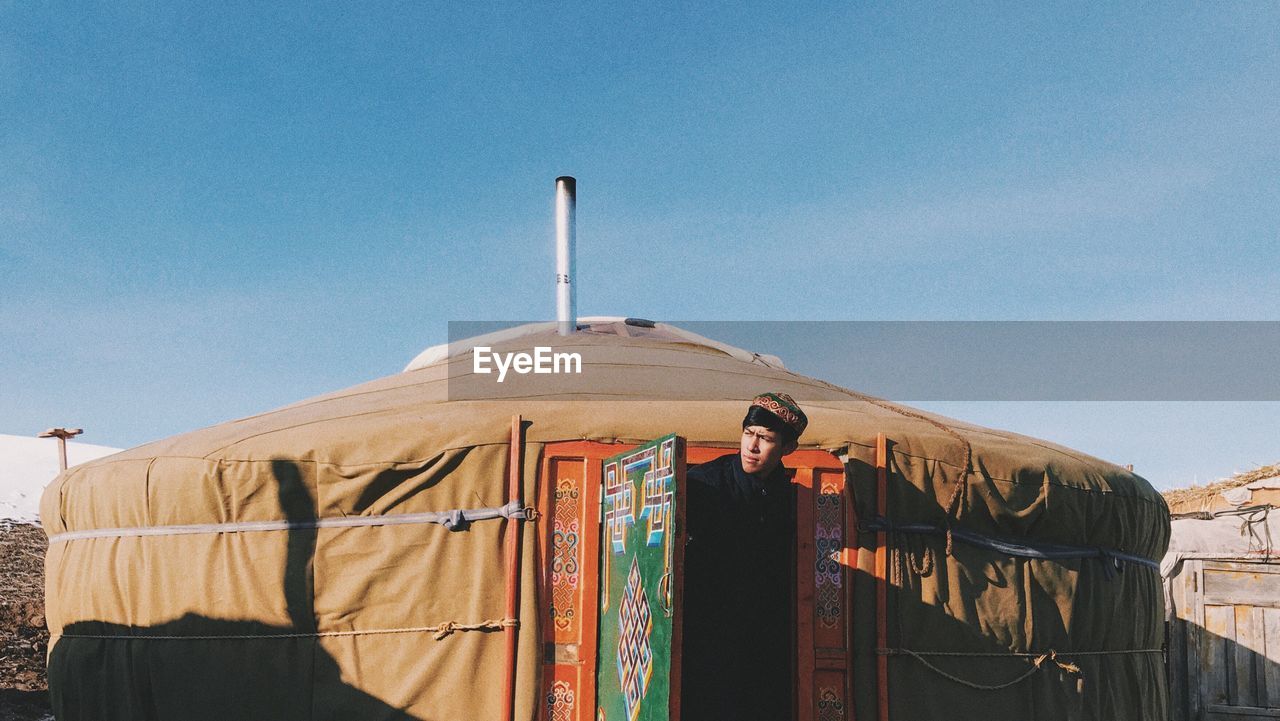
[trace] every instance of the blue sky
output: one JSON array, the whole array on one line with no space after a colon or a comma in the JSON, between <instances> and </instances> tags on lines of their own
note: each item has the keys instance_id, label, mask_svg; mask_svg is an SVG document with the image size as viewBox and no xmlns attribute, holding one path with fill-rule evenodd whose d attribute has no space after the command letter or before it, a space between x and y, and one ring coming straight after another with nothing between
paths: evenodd
<instances>
[{"instance_id":1,"label":"blue sky","mask_svg":"<svg viewBox=\"0 0 1280 721\"><path fill-rule=\"evenodd\" d=\"M579 178L578 297L582 313L707 320L1050 319L1280 319L1280 6L1270 2L1169 5L812 3L706 4L388 4L372 9L317 4L222 3L210 8L122 2L95 6L0 2L0 433L30 434L54 424L84 425L86 442L126 446L266 409L396 371L423 347L446 340L448 320L525 318L552 314L551 189L557 174ZM1046 437L1138 468L1159 484L1209 478L1280 459L1280 404L935 404L952 415Z\"/></svg>"}]
</instances>

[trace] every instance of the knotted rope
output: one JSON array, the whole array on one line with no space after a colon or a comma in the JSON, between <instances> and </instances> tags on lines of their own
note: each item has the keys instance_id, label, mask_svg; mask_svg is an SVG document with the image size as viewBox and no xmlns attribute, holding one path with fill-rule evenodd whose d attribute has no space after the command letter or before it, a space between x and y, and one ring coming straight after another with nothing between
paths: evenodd
<instances>
[{"instance_id":1,"label":"knotted rope","mask_svg":"<svg viewBox=\"0 0 1280 721\"><path fill-rule=\"evenodd\" d=\"M922 413L900 407L873 397L850 391L854 395L876 406L900 415L925 422L939 429L960 443L964 451L964 458L957 484L946 504L944 526L946 537L945 555L952 556L953 544L951 529L951 520L958 520L968 494L970 476L973 472L973 448L971 443L952 427Z\"/></svg>"},{"instance_id":2,"label":"knotted rope","mask_svg":"<svg viewBox=\"0 0 1280 721\"><path fill-rule=\"evenodd\" d=\"M434 637L438 640L442 639L457 631L492 630L497 630L518 626L518 621L514 619L504 619L500 620L486 620L472 624L461 624L451 621L440 623Z\"/></svg>"}]
</instances>

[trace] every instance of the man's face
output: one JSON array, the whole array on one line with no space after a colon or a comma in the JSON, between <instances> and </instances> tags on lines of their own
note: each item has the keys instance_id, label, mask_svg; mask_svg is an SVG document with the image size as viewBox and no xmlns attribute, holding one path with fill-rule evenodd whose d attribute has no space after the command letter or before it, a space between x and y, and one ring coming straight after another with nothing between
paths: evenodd
<instances>
[{"instance_id":1,"label":"man's face","mask_svg":"<svg viewBox=\"0 0 1280 721\"><path fill-rule=\"evenodd\" d=\"M772 472L784 456L795 450L796 442L785 442L778 432L756 425L743 428L740 447L740 456L743 470L751 474L765 476Z\"/></svg>"}]
</instances>

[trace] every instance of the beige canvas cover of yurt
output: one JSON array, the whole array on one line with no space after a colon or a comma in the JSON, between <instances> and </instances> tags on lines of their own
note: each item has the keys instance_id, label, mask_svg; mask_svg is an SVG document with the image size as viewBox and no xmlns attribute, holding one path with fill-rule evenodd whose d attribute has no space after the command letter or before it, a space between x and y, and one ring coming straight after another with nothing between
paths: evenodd
<instances>
[{"instance_id":1,"label":"beige canvas cover of yurt","mask_svg":"<svg viewBox=\"0 0 1280 721\"><path fill-rule=\"evenodd\" d=\"M543 325L497 338L494 351L543 345L584 355L582 376L511 376L482 400L455 400L481 382L464 353L433 352L405 372L276 410L149 444L74 468L48 487L40 513L51 543L46 563L51 695L59 719L499 719L509 672L514 671L514 719L529 721L562 713L543 685L545 601L538 539L552 520L546 513L524 520L508 504L513 414L524 420L517 473L526 505L543 496L541 456L564 441L633 444L676 432L693 448L736 449L745 401L766 389L794 395L811 418L801 446L833 454L854 523L839 540L835 585L847 594L845 646L830 652L845 679L838 689L801 689L799 718L916 720L1166 719L1160 574L1153 564L1164 555L1170 529L1166 504L1145 480L1113 464L1043 441L925 414L792 373L775 361L665 328L618 323L596 322L567 337ZM506 616L505 541L512 528L521 533L518 612ZM517 628L516 658L508 669L506 629ZM467 523L465 509L490 509Z\"/></svg>"}]
</instances>

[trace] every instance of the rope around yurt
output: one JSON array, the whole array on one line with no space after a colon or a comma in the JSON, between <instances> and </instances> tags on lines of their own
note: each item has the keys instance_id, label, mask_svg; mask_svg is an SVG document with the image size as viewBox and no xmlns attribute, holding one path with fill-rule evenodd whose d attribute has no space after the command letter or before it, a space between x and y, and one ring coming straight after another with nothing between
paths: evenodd
<instances>
[{"instance_id":1,"label":"rope around yurt","mask_svg":"<svg viewBox=\"0 0 1280 721\"><path fill-rule=\"evenodd\" d=\"M953 555L952 520L958 520L968 494L970 476L973 472L973 448L971 443L952 427L923 413L900 407L883 400L847 389L840 389L868 403L901 416L925 422L937 428L959 442L964 452L964 456L956 486L944 507L944 523L946 538L945 553L948 557ZM922 560L922 565L932 569L931 553L930 558Z\"/></svg>"},{"instance_id":2,"label":"rope around yurt","mask_svg":"<svg viewBox=\"0 0 1280 721\"><path fill-rule=\"evenodd\" d=\"M54 632L49 635L54 638L68 638L110 640L117 639L140 640L163 640L167 641L184 640L242 640L335 637L406 633L433 633L436 640L441 640L456 632L475 631L492 631L519 627L519 619L505 618L496 620L488 620L466 624L453 621L447 621L431 626L357 630L302 632L271 634L186 635L151 635L143 633L119 634L66 634Z\"/></svg>"},{"instance_id":3,"label":"rope around yurt","mask_svg":"<svg viewBox=\"0 0 1280 721\"><path fill-rule=\"evenodd\" d=\"M883 656L903 655L914 658L931 671L951 681L976 690L987 691L999 690L1011 687L1027 679L1046 666L1046 662L1050 662L1064 672L1077 677L1078 682L1083 681L1083 675L1079 666L1059 658L1058 652L1054 650L1028 653L1006 652L974 652L918 651L910 649L892 648L876 648L876 654ZM967 658L1021 658L1030 660L1032 667L1017 677L1006 682L995 684L982 684L958 677L938 667L927 660L925 656ZM1063 654L1072 657L1147 654L1155 653L1163 655L1164 649L1136 649L1105 651L1076 651Z\"/></svg>"}]
</instances>

